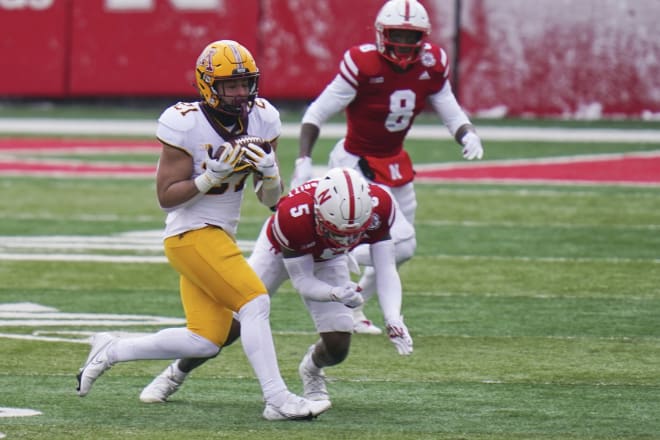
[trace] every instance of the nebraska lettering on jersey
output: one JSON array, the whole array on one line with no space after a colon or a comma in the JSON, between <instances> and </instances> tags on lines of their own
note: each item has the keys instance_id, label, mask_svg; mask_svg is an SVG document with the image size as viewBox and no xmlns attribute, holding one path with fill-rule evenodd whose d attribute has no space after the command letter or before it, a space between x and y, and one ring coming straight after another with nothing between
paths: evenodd
<instances>
[{"instance_id":1,"label":"nebraska lettering on jersey","mask_svg":"<svg viewBox=\"0 0 660 440\"><path fill-rule=\"evenodd\" d=\"M360 244L378 242L388 237L390 229L394 221L394 206L391 196L383 189L376 185L370 184L370 192L372 197L373 209L369 227L360 242L348 249L334 249L317 233L314 210L314 196L317 186L317 181L313 180L294 189L285 197L280 200L276 212L269 220L267 234L272 246L277 250L287 249L298 254L313 254L315 261L320 261L330 259L347 251Z\"/></svg>"},{"instance_id":2,"label":"nebraska lettering on jersey","mask_svg":"<svg viewBox=\"0 0 660 440\"><path fill-rule=\"evenodd\" d=\"M440 47L426 43L420 60L404 72L396 71L391 63L381 56L373 44L355 46L346 51L340 66L340 76L356 89L356 96L346 109L348 124L344 147L348 152L360 156L386 157L398 154L403 147L403 141L415 118L425 107L427 97L440 91L447 79L449 70L447 55Z\"/></svg>"}]
</instances>

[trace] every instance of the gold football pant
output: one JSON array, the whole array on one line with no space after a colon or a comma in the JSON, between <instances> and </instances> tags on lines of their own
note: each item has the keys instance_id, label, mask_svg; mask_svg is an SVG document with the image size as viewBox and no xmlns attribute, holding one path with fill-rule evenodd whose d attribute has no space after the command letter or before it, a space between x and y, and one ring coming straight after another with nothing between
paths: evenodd
<instances>
[{"instance_id":1,"label":"gold football pant","mask_svg":"<svg viewBox=\"0 0 660 440\"><path fill-rule=\"evenodd\" d=\"M189 330L208 339L219 346L223 345L228 335L233 316L232 312L238 312L244 304L262 294L267 294L265 286L248 264L233 238L220 228L210 226L205 228L170 237L164 241L165 253L170 263L180 275L180 294Z\"/></svg>"}]
</instances>

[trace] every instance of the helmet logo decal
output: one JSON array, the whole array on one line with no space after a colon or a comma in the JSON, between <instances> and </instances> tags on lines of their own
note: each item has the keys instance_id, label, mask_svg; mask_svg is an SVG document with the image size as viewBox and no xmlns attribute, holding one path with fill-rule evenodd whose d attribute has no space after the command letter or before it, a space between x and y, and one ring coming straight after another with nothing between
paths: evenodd
<instances>
[{"instance_id":1,"label":"helmet logo decal","mask_svg":"<svg viewBox=\"0 0 660 440\"><path fill-rule=\"evenodd\" d=\"M328 188L319 193L317 193L317 197L319 205L321 205L330 200L329 188Z\"/></svg>"},{"instance_id":2,"label":"helmet logo decal","mask_svg":"<svg viewBox=\"0 0 660 440\"><path fill-rule=\"evenodd\" d=\"M405 4L405 10L404 15L405 15L404 19L405 21L409 21L410 19L410 5L409 1L406 1Z\"/></svg>"},{"instance_id":3,"label":"helmet logo decal","mask_svg":"<svg viewBox=\"0 0 660 440\"><path fill-rule=\"evenodd\" d=\"M198 61L198 65L203 67L206 72L213 73L213 68L212 59L216 52L217 52L216 48L211 47L204 53L200 57Z\"/></svg>"}]
</instances>

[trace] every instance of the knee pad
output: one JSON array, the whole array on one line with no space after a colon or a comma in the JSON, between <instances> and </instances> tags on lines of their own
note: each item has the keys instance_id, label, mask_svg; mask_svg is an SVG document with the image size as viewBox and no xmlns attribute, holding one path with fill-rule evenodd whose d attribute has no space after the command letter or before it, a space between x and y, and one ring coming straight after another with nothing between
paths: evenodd
<instances>
[{"instance_id":1,"label":"knee pad","mask_svg":"<svg viewBox=\"0 0 660 440\"><path fill-rule=\"evenodd\" d=\"M266 294L262 294L245 304L238 313L238 320L240 321L254 319L269 319L270 307L270 297Z\"/></svg>"}]
</instances>

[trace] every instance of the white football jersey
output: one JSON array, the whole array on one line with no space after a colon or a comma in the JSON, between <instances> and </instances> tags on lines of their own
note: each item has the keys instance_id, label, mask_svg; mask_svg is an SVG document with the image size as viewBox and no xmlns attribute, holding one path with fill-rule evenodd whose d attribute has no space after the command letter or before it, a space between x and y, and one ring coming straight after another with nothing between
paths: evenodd
<instances>
[{"instance_id":1,"label":"white football jersey","mask_svg":"<svg viewBox=\"0 0 660 440\"><path fill-rule=\"evenodd\" d=\"M246 171L232 175L219 186L213 188L206 194L172 209L168 209L164 238L211 225L219 226L229 233L235 236L239 220L244 187L250 174ZM216 132L203 113L198 102L186 103L180 102L164 110L158 121L157 138L163 143L182 150L193 158L192 180L204 172L203 165L209 154L209 149L216 150L225 140ZM269 141L278 138L281 132L281 122L278 110L265 99L257 98L249 115L247 134L260 137Z\"/></svg>"}]
</instances>

